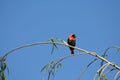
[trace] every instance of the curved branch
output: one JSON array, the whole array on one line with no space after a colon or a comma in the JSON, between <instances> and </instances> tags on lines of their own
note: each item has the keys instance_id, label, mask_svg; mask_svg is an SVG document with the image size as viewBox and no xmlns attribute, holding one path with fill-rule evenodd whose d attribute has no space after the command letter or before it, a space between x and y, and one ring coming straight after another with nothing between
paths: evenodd
<instances>
[{"instance_id":1,"label":"curved branch","mask_svg":"<svg viewBox=\"0 0 120 80\"><path fill-rule=\"evenodd\" d=\"M79 75L78 80L80 80L80 79L82 76L86 71L89 67L91 65L96 61L99 59L96 58L90 62L81 72Z\"/></svg>"},{"instance_id":2,"label":"curved branch","mask_svg":"<svg viewBox=\"0 0 120 80\"><path fill-rule=\"evenodd\" d=\"M0 60L0 61L4 59L5 57L13 52L23 48L37 45L44 44L54 44L63 45L68 47L72 47L76 49L77 50L81 51L82 53L89 54L107 63L111 63L109 64L114 67L119 70L120 70L120 67L113 63L109 61L101 56L94 52L90 52L86 50L76 47L68 45L67 43L59 42L37 42L35 43L28 44L21 46L20 46L11 50L6 53L5 54Z\"/></svg>"},{"instance_id":3,"label":"curved branch","mask_svg":"<svg viewBox=\"0 0 120 80\"><path fill-rule=\"evenodd\" d=\"M6 52L4 56L0 58L0 61L2 61L5 57L14 52L23 48L33 46L43 44L55 44L64 45L64 43L58 42L34 42L36 43L27 44L17 47L7 52Z\"/></svg>"},{"instance_id":4,"label":"curved branch","mask_svg":"<svg viewBox=\"0 0 120 80\"><path fill-rule=\"evenodd\" d=\"M114 79L115 80L117 80L118 76L120 73L120 71L118 71L115 76Z\"/></svg>"},{"instance_id":5,"label":"curved branch","mask_svg":"<svg viewBox=\"0 0 120 80\"><path fill-rule=\"evenodd\" d=\"M110 64L108 62L107 65L100 71L99 80L101 80L102 75L104 71Z\"/></svg>"},{"instance_id":6,"label":"curved branch","mask_svg":"<svg viewBox=\"0 0 120 80\"><path fill-rule=\"evenodd\" d=\"M104 59L107 55L107 53L111 48L115 49L120 50L120 47L118 46L111 46L107 48L106 49L103 54L102 56ZM101 61L101 66L102 66L104 61Z\"/></svg>"},{"instance_id":7,"label":"curved branch","mask_svg":"<svg viewBox=\"0 0 120 80\"><path fill-rule=\"evenodd\" d=\"M78 54L68 55L60 58L54 61L54 65L53 63L52 67L50 67L50 71L48 73L48 80L50 80L50 77L53 71L55 74L55 70L56 68L55 67L59 64L61 64L59 63L63 61L63 60L73 56L78 56L82 54L80 53ZM52 60L52 62L53 62L53 61ZM51 63L51 62L50 61L50 63Z\"/></svg>"},{"instance_id":8,"label":"curved branch","mask_svg":"<svg viewBox=\"0 0 120 80\"><path fill-rule=\"evenodd\" d=\"M106 67L107 68L110 64L111 63L107 63L105 64L98 69L97 72L94 77L93 80L97 80L96 79L98 75L98 80L102 80L101 79L102 74Z\"/></svg>"}]
</instances>

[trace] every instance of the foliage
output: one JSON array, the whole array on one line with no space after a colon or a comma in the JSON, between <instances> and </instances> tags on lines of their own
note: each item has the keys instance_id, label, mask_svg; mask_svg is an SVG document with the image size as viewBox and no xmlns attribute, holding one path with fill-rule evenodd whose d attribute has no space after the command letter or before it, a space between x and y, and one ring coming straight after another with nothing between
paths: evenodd
<instances>
[{"instance_id":1,"label":"foliage","mask_svg":"<svg viewBox=\"0 0 120 80\"><path fill-rule=\"evenodd\" d=\"M83 49L71 46L67 44L64 40L57 38L50 38L48 42L39 42L28 44L26 44L22 46L20 46L11 50L4 54L4 56L1 56L0 59L0 80L6 80L6 76L5 71L7 71L9 75L9 70L6 62L8 55L12 53L17 50L27 47L34 46L34 45L47 44L52 44L52 48L51 53L52 55L55 49L59 49L58 46L59 45L67 46L68 47L72 47L79 51L80 51L80 53L71 55L72 54L65 56L61 57L54 60L53 60L44 66L41 70L41 72L43 72L47 73L47 80L54 79L54 77L56 73L58 70L59 69L62 67L63 67L62 62L63 61L68 58L70 57L79 56L82 54L88 54L95 57L94 58L94 59L86 65L86 66L81 72L78 77L78 80L80 80L82 76L83 74L84 76L84 74L93 63L99 60L100 60L102 61L98 64L100 64L100 68L97 70L95 75L93 79L94 80L108 80L106 76L107 76L108 73L112 73L110 72L117 70L115 71L119 71L115 74L114 79L114 80L118 80L120 77L120 67L116 65L117 64L111 62L106 59L106 57L110 57L108 55L108 51L111 49L116 49L118 52L120 49L120 47L118 46L112 46L107 48L103 54L102 56L101 54L101 56L94 52L90 52Z\"/></svg>"},{"instance_id":2,"label":"foliage","mask_svg":"<svg viewBox=\"0 0 120 80\"><path fill-rule=\"evenodd\" d=\"M2 80L6 80L5 72L6 68L9 75L9 70L6 63L6 57L1 57L0 60L0 79Z\"/></svg>"},{"instance_id":3,"label":"foliage","mask_svg":"<svg viewBox=\"0 0 120 80\"><path fill-rule=\"evenodd\" d=\"M111 68L113 69L109 68L109 67L111 63L105 63L104 59L103 61L102 59L100 63L99 63L101 66L97 72L94 77L94 80L96 80L97 79L97 75L98 75L98 80L108 80L106 76L108 76L106 75L114 70L117 70L115 68ZM46 67L46 64L42 69L41 71L43 72L44 71L48 72L48 80L50 80L50 76L55 76L55 72L53 72L57 69L54 67L58 66L54 64L59 64L59 61L53 61L49 63L48 63ZM78 80L80 80L82 76L92 64L98 60L98 58L96 58L89 63L88 64L81 72L78 78ZM108 57L107 53L109 49L113 48L117 50L118 52L120 49L120 47L116 46L110 46L112 47L108 47L105 51L102 56L103 58ZM70 58L68 57L65 58L65 56L60 59L63 60L67 58ZM58 49L57 45L55 44L52 45L54 46ZM104 72L107 67L108 71L107 71L105 75L105 72ZM54 42L54 40L52 37L51 41ZM47 66L50 65L52 65L52 69L51 66ZM63 64L61 63L60 63L61 65ZM53 53L53 50L52 51Z\"/></svg>"}]
</instances>

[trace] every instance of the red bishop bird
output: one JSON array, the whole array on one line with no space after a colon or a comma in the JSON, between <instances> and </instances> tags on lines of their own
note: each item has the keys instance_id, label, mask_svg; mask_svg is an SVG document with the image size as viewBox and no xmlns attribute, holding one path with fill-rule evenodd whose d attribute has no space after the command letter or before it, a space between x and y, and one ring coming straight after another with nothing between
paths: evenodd
<instances>
[{"instance_id":1,"label":"red bishop bird","mask_svg":"<svg viewBox=\"0 0 120 80\"><path fill-rule=\"evenodd\" d=\"M72 35L69 35L67 42L68 44L75 47L76 43L76 38L75 34L70 34ZM73 53L74 55L74 48L70 47L69 47L72 55Z\"/></svg>"}]
</instances>

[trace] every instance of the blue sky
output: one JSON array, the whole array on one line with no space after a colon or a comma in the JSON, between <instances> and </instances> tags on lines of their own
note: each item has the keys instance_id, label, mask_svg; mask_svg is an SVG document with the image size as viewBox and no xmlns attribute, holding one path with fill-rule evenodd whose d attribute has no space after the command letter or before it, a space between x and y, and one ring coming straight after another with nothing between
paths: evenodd
<instances>
[{"instance_id":1,"label":"blue sky","mask_svg":"<svg viewBox=\"0 0 120 80\"><path fill-rule=\"evenodd\" d=\"M75 33L77 37L77 47L79 47L89 51L93 51L99 53L97 54L101 55L107 47L116 45L120 47L120 9L120 1L118 0L0 0L0 55L4 55L4 53L18 46L30 43L37 42L42 42L46 41L50 38L52 37L56 37L60 38L64 40L67 40L68 35L72 33ZM22 49L15 52L8 57L7 62L10 70L10 74L11 75L7 76L7 80L41 80L42 78L42 74L40 71L43 66L52 60L56 59L56 58L70 54L70 52L68 48L61 46L59 46L59 50L55 50L54 55L50 54L51 49L51 45L38 45L40 46L35 46L27 48ZM83 56L69 58L64 61L63 62L63 66L56 74L55 80L76 80L80 72L89 61L93 59L94 58L89 55L81 55ZM96 70L97 70L99 66L96 62L85 74L82 78L81 80L92 80ZM110 56L109 60L116 63L120 66L119 62L120 60L120 55L113 50L109 51ZM112 76L108 76L109 79L112 79Z\"/></svg>"}]
</instances>

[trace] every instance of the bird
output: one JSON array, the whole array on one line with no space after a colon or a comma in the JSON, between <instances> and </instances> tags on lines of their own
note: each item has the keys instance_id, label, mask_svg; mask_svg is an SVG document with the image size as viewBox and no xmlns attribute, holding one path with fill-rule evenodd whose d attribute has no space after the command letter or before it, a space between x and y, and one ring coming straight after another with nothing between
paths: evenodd
<instances>
[{"instance_id":1,"label":"bird","mask_svg":"<svg viewBox=\"0 0 120 80\"><path fill-rule=\"evenodd\" d=\"M74 46L73 47L69 47L72 55L73 53L74 55L74 48L72 48L76 46L76 35L74 34L70 34L67 40L67 42L70 46Z\"/></svg>"}]
</instances>

